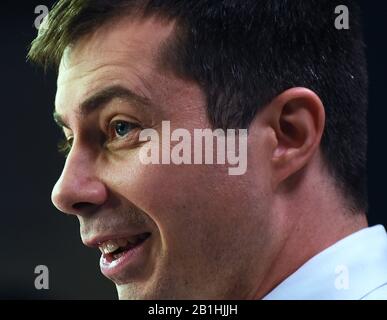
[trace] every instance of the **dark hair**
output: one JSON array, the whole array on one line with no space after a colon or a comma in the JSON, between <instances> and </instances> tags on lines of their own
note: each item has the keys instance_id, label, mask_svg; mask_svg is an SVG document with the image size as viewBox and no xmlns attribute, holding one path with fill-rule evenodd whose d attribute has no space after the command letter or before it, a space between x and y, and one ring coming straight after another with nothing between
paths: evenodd
<instances>
[{"instance_id":1,"label":"dark hair","mask_svg":"<svg viewBox=\"0 0 387 320\"><path fill-rule=\"evenodd\" d=\"M175 20L177 26L173 37L164 46L160 58L164 66L179 76L197 81L207 96L209 118L213 126L222 128L241 127L247 128L259 110L280 93L292 87L306 87L316 92L324 103L327 119L321 147L327 167L353 210L367 210L366 163L367 141L367 67L358 6L351 0L126 0L60 0L49 14L48 25L33 42L29 54L31 60L47 65L53 64L57 66L66 47L74 43L84 35L93 31L112 18L125 14L134 14L145 17L155 15L168 20ZM347 5L350 15L350 30L335 29L335 8L339 5Z\"/></svg>"}]
</instances>

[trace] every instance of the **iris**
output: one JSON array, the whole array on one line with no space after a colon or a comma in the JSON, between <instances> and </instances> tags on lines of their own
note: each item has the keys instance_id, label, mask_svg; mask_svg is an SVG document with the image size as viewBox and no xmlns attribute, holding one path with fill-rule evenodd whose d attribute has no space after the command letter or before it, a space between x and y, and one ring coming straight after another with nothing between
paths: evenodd
<instances>
[{"instance_id":1,"label":"iris","mask_svg":"<svg viewBox=\"0 0 387 320\"><path fill-rule=\"evenodd\" d=\"M115 134L120 137L124 137L129 134L132 129L134 129L135 126L132 124L128 122L124 121L116 121L114 125Z\"/></svg>"}]
</instances>

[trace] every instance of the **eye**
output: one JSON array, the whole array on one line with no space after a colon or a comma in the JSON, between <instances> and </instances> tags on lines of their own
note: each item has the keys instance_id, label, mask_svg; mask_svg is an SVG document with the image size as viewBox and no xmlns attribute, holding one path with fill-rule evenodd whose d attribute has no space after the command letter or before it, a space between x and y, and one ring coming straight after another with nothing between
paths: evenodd
<instances>
[{"instance_id":1,"label":"eye","mask_svg":"<svg viewBox=\"0 0 387 320\"><path fill-rule=\"evenodd\" d=\"M140 127L137 124L121 120L116 120L118 121L113 121L110 125L110 132L113 138L125 138L129 133L130 135L131 131Z\"/></svg>"},{"instance_id":2,"label":"eye","mask_svg":"<svg viewBox=\"0 0 387 320\"><path fill-rule=\"evenodd\" d=\"M71 150L71 149L73 142L73 137L68 137L70 138L63 138L58 144L58 149L59 153L63 154L66 158Z\"/></svg>"}]
</instances>

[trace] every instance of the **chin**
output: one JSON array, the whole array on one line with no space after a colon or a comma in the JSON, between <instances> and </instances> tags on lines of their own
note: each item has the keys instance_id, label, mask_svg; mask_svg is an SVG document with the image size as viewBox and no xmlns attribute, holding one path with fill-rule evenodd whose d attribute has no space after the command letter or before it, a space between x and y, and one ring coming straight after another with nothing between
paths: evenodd
<instances>
[{"instance_id":1,"label":"chin","mask_svg":"<svg viewBox=\"0 0 387 320\"><path fill-rule=\"evenodd\" d=\"M131 284L116 285L118 297L119 300L151 300L168 299L172 299L169 298L159 290L152 288L148 285L142 286L131 283Z\"/></svg>"}]
</instances>

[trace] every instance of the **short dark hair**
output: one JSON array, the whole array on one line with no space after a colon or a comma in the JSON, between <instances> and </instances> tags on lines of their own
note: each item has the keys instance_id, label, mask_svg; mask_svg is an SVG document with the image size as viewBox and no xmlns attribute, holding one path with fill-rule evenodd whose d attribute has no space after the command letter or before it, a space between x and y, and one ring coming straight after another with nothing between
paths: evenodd
<instances>
[{"instance_id":1,"label":"short dark hair","mask_svg":"<svg viewBox=\"0 0 387 320\"><path fill-rule=\"evenodd\" d=\"M282 92L293 87L306 87L317 93L323 102L326 113L326 125L321 144L321 149L327 167L353 210L367 210L366 162L367 142L367 70L359 7L351 0L131 0L60 0L49 14L48 25L33 42L29 54L31 60L47 65L53 64L57 67L65 48L99 27L112 18L131 13L145 17L155 15L167 20L176 21L176 28L172 40L163 46L162 57L163 65L173 71L176 75L194 80L199 84L206 95L208 104L208 116L213 126L223 128L240 127L247 128L261 108ZM347 5L350 15L350 30L335 29L335 8L339 5Z\"/></svg>"}]
</instances>

